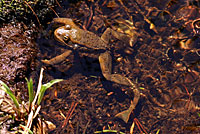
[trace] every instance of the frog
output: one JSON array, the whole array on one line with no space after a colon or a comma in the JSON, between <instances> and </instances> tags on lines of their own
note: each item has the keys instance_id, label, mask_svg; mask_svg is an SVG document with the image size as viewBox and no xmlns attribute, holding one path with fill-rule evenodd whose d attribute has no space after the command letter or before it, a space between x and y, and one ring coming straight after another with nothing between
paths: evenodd
<instances>
[{"instance_id":1,"label":"frog","mask_svg":"<svg viewBox=\"0 0 200 134\"><path fill-rule=\"evenodd\" d=\"M74 47L68 45L67 41L69 40L74 43L82 45L87 48L97 50L102 50L105 52L100 53L99 58L100 67L103 75L104 76L106 80L119 84L127 86L131 86L133 85L127 77L123 76L120 74L112 73L112 60L111 53L109 50L109 43L110 37L111 35L120 40L127 42L127 40L130 40L130 37L123 33L118 32L110 28L107 28L101 37L100 37L94 33L80 28L74 22L71 18L54 18L52 23L58 23L63 25L54 30L54 36L57 41L72 48ZM72 52L71 50L68 50L62 54L55 57L49 60L45 59L46 60L42 60L43 63L51 65L56 64L66 59ZM135 33L135 38L131 38L131 41L136 42L137 38L137 36Z\"/></svg>"},{"instance_id":2,"label":"frog","mask_svg":"<svg viewBox=\"0 0 200 134\"><path fill-rule=\"evenodd\" d=\"M138 88L136 84L134 84L131 80L124 76L120 74L112 73L112 60L111 53L109 49L109 44L111 35L120 40L121 40L126 43L130 43L130 41L135 43L137 40L137 32L135 31L134 30L132 34L131 32L131 36L126 34L122 32L118 32L110 28L107 28L104 32L101 37L100 37L92 32L85 30L82 29L77 26L72 19L68 18L54 18L52 23L58 23L63 25L54 30L54 38L59 42L62 44L66 45L71 48L74 49L74 47L65 42L69 40L74 43L82 45L89 49L98 50L103 50L103 51L99 56L99 60L100 66L102 73L106 80L119 84L131 87L134 93L134 98L129 108L126 110L119 113L114 117L119 118L120 118L125 122L127 123L129 119L131 113L135 108L140 98L140 93ZM53 58L48 60L46 59L41 61L44 63L50 65L58 64L60 62L64 61L72 52L72 50L66 50L64 53Z\"/></svg>"}]
</instances>

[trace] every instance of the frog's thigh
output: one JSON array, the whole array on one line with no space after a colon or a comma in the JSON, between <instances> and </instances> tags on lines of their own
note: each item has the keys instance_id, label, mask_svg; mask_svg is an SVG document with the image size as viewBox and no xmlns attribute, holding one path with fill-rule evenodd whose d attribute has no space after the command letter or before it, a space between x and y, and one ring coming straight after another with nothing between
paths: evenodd
<instances>
[{"instance_id":1,"label":"frog's thigh","mask_svg":"<svg viewBox=\"0 0 200 134\"><path fill-rule=\"evenodd\" d=\"M100 65L102 72L103 76L108 80L116 83L124 85L131 86L131 84L127 78L119 74L112 74L112 58L110 54L111 53L107 51L107 52L100 54L99 59Z\"/></svg>"},{"instance_id":2,"label":"frog's thigh","mask_svg":"<svg viewBox=\"0 0 200 134\"><path fill-rule=\"evenodd\" d=\"M106 43L110 43L109 42L111 38L111 36L113 36L118 39L124 42L125 43L129 43L130 38L125 34L118 32L109 28L107 28L106 31L105 30L101 37L101 39L105 41Z\"/></svg>"},{"instance_id":3,"label":"frog's thigh","mask_svg":"<svg viewBox=\"0 0 200 134\"><path fill-rule=\"evenodd\" d=\"M57 64L63 61L70 55L72 51L70 50L68 50L62 54L55 57L49 60L41 60L42 62L46 64L51 65Z\"/></svg>"}]
</instances>

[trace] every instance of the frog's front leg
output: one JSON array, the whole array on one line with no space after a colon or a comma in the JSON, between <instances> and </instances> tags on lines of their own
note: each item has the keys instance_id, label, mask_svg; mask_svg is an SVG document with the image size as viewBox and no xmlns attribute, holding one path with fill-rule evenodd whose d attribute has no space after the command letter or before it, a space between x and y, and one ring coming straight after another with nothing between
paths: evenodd
<instances>
[{"instance_id":1,"label":"frog's front leg","mask_svg":"<svg viewBox=\"0 0 200 134\"><path fill-rule=\"evenodd\" d=\"M44 63L50 65L54 65L59 63L63 61L70 55L72 51L70 50L68 50L62 54L55 57L49 60L45 59L46 60L40 60Z\"/></svg>"},{"instance_id":2,"label":"frog's front leg","mask_svg":"<svg viewBox=\"0 0 200 134\"><path fill-rule=\"evenodd\" d=\"M108 80L116 83L128 86L132 86L132 83L129 82L131 81L127 80L129 79L119 74L112 74L112 58L109 51L105 51L107 52L100 54L99 59L100 65L102 72L103 76Z\"/></svg>"}]
</instances>

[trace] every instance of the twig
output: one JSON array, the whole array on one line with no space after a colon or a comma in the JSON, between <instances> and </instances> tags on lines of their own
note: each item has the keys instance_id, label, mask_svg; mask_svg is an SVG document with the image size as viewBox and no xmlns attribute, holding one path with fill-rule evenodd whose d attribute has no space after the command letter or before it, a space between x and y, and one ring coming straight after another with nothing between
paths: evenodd
<instances>
[{"instance_id":1,"label":"twig","mask_svg":"<svg viewBox=\"0 0 200 134\"><path fill-rule=\"evenodd\" d=\"M59 19L59 16L54 9L50 6L49 7L55 14Z\"/></svg>"},{"instance_id":2,"label":"twig","mask_svg":"<svg viewBox=\"0 0 200 134\"><path fill-rule=\"evenodd\" d=\"M84 129L83 134L85 134L87 129L90 122L91 121L88 121Z\"/></svg>"},{"instance_id":3,"label":"twig","mask_svg":"<svg viewBox=\"0 0 200 134\"><path fill-rule=\"evenodd\" d=\"M60 8L62 8L58 1L56 0L56 2Z\"/></svg>"},{"instance_id":4,"label":"twig","mask_svg":"<svg viewBox=\"0 0 200 134\"><path fill-rule=\"evenodd\" d=\"M90 16L88 20L88 22L86 26L86 28L88 28L90 23L91 23L91 22L93 15L93 9L91 4L90 9Z\"/></svg>"},{"instance_id":5,"label":"twig","mask_svg":"<svg viewBox=\"0 0 200 134\"><path fill-rule=\"evenodd\" d=\"M68 112L63 124L62 127L63 128L66 126L70 118L78 103L73 104L75 103L73 101L71 105L71 106Z\"/></svg>"},{"instance_id":6,"label":"twig","mask_svg":"<svg viewBox=\"0 0 200 134\"><path fill-rule=\"evenodd\" d=\"M144 132L145 134L148 134L140 122L139 122L137 118L134 118L134 120L139 129L142 134ZM143 129L141 130L141 129ZM142 131L142 130L144 130Z\"/></svg>"},{"instance_id":7,"label":"twig","mask_svg":"<svg viewBox=\"0 0 200 134\"><path fill-rule=\"evenodd\" d=\"M35 16L39 24L40 29L42 29L41 23L40 23L39 19L34 11L28 3L24 0L24 2L31 10Z\"/></svg>"}]
</instances>

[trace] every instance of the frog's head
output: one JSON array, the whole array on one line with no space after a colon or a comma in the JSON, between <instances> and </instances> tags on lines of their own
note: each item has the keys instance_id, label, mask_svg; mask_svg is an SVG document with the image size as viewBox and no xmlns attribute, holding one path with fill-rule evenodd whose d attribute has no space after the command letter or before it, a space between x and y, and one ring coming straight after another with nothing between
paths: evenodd
<instances>
[{"instance_id":1,"label":"frog's head","mask_svg":"<svg viewBox=\"0 0 200 134\"><path fill-rule=\"evenodd\" d=\"M199 35L200 33L200 19L197 19L192 22L192 27L195 34Z\"/></svg>"},{"instance_id":2,"label":"frog's head","mask_svg":"<svg viewBox=\"0 0 200 134\"><path fill-rule=\"evenodd\" d=\"M77 38L77 30L70 25L68 24L65 25L58 28L54 31L54 35L56 40L65 44L65 46L66 44L67 46L66 41L71 40L73 41L74 40Z\"/></svg>"}]
</instances>

